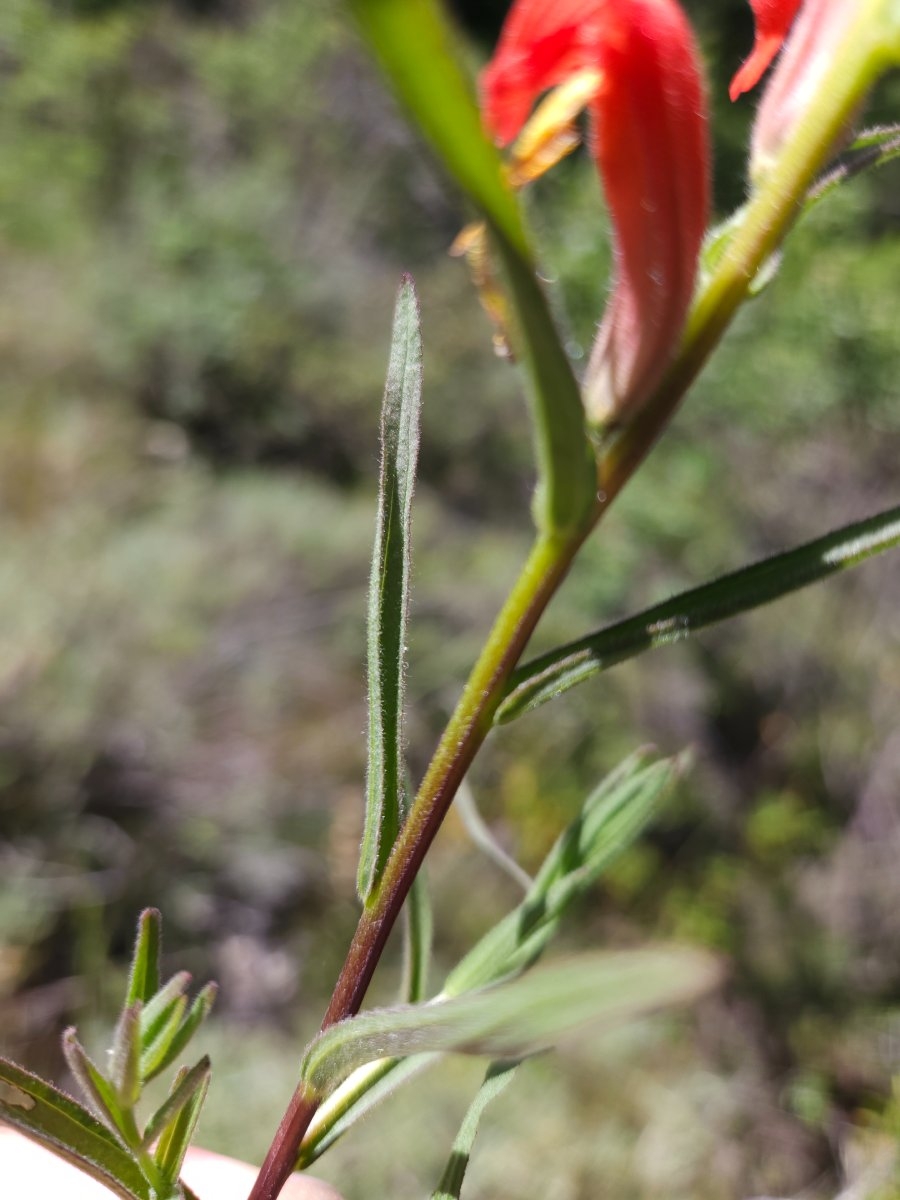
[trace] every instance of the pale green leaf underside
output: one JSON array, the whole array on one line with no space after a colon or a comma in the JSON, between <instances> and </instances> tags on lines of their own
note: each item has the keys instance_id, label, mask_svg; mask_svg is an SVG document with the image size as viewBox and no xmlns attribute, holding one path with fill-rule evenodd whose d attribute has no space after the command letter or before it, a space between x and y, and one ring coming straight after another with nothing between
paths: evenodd
<instances>
[{"instance_id":1,"label":"pale green leaf underside","mask_svg":"<svg viewBox=\"0 0 900 1200\"><path fill-rule=\"evenodd\" d=\"M602 630L558 648L520 667L510 678L507 694L497 711L495 722L505 723L535 709L573 687L611 667L655 647L679 641L704 628L762 606L900 544L900 507L894 507L870 518L852 524L792 550L747 567L682 594Z\"/></svg>"},{"instance_id":2,"label":"pale green leaf underside","mask_svg":"<svg viewBox=\"0 0 900 1200\"><path fill-rule=\"evenodd\" d=\"M310 1045L301 1062L301 1078L312 1091L323 1096L363 1063L382 1057L400 1057L427 1052L454 1052L498 1058L517 1058L549 1048L565 1034L587 1023L614 1023L696 997L713 984L718 973L713 958L698 951L673 947L620 953L588 954L536 968L520 977L484 990L422 1005L373 1010L326 1030Z\"/></svg>"},{"instance_id":3,"label":"pale green leaf underside","mask_svg":"<svg viewBox=\"0 0 900 1200\"><path fill-rule=\"evenodd\" d=\"M383 399L381 429L381 466L375 542L369 588L367 640L369 721L366 814L358 877L359 897L365 902L377 883L400 828L403 778L403 704L406 632L411 564L411 515L418 449L422 383L422 344L417 300L412 279L405 277L397 296L387 379Z\"/></svg>"}]
</instances>

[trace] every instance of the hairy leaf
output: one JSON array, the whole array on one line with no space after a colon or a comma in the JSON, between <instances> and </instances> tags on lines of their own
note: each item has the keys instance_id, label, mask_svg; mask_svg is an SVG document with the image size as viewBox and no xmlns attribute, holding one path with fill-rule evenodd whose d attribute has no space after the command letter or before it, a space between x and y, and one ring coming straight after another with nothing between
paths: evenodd
<instances>
[{"instance_id":1,"label":"hairy leaf","mask_svg":"<svg viewBox=\"0 0 900 1200\"><path fill-rule=\"evenodd\" d=\"M128 1152L105 1126L73 1099L53 1086L5 1059L0 1058L0 1118L70 1163L75 1165L124 1200L151 1200L151 1189L134 1156Z\"/></svg>"},{"instance_id":2,"label":"hairy leaf","mask_svg":"<svg viewBox=\"0 0 900 1200\"><path fill-rule=\"evenodd\" d=\"M422 346L417 297L412 279L406 276L401 284L395 308L390 358L382 408L381 429L381 466L376 531L369 590L367 637L369 716L366 818L358 875L359 896L365 902L376 885L399 830L403 800L403 712L406 636L411 564L411 516L418 450L422 384Z\"/></svg>"},{"instance_id":3,"label":"hairy leaf","mask_svg":"<svg viewBox=\"0 0 900 1200\"><path fill-rule=\"evenodd\" d=\"M139 917L136 941L133 953L124 1008L129 1008L136 1002L145 1003L159 990L161 937L161 914L156 908L146 908Z\"/></svg>"},{"instance_id":4,"label":"hairy leaf","mask_svg":"<svg viewBox=\"0 0 900 1200\"><path fill-rule=\"evenodd\" d=\"M521 977L475 992L425 1004L370 1011L325 1030L310 1044L301 1063L301 1078L312 1091L323 1096L363 1063L386 1056L400 1057L427 1052L454 1052L498 1058L522 1057L550 1047L563 1035L589 1022L617 1023L667 1005L691 1000L713 985L718 975L713 958L698 951L674 948L586 955L535 968Z\"/></svg>"}]
</instances>

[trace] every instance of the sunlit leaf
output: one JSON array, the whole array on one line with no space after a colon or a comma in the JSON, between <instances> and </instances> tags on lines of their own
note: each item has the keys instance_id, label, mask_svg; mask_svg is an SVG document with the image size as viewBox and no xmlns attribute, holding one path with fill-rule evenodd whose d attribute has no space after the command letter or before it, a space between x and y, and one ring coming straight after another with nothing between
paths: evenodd
<instances>
[{"instance_id":1,"label":"sunlit leaf","mask_svg":"<svg viewBox=\"0 0 900 1200\"><path fill-rule=\"evenodd\" d=\"M312 1091L323 1096L364 1063L385 1056L401 1057L427 1052L454 1052L498 1058L517 1058L549 1048L565 1034L588 1023L618 1023L668 1005L692 1000L713 985L718 975L713 958L695 950L669 948L605 954L589 954L538 967L517 978L483 990L425 1004L369 1011L323 1031L309 1046L301 1063L301 1078Z\"/></svg>"},{"instance_id":2,"label":"sunlit leaf","mask_svg":"<svg viewBox=\"0 0 900 1200\"><path fill-rule=\"evenodd\" d=\"M403 710L407 621L411 564L411 515L417 463L422 385L422 343L417 299L412 279L406 276L397 296L387 379L383 398L381 428L381 466L376 531L369 590L367 636L369 716L366 818L358 874L358 892L364 902L377 884L400 827L404 776L403 755Z\"/></svg>"}]
</instances>

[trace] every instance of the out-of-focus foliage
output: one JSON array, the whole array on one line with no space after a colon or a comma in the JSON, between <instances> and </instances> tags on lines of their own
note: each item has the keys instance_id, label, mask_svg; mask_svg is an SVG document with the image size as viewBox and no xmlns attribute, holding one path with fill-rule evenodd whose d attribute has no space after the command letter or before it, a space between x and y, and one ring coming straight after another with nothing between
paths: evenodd
<instances>
[{"instance_id":1,"label":"out-of-focus foliage","mask_svg":"<svg viewBox=\"0 0 900 1200\"><path fill-rule=\"evenodd\" d=\"M423 303L425 401L410 638L410 760L418 773L523 551L528 532L529 444L514 371L492 358L488 331L461 266L444 253L467 215L395 111L336 6L325 1L3 0L0 24L0 1038L35 1069L51 1066L57 1026L103 1008L97 964L124 961L136 911L152 901L166 916L172 965L219 977L227 1017L315 1027L352 927L364 764L364 603L377 467L377 421L393 298L401 270L414 271ZM471 784L506 845L534 867L596 779L642 741L674 753L692 744L697 764L666 820L615 867L569 935L578 943L624 944L648 931L702 941L733 956L732 985L696 1022L656 1027L528 1068L490 1116L471 1174L493 1198L528 1194L690 1197L835 1192L841 1128L862 1109L875 1127L899 1064L900 940L897 566L889 559L739 623L629 665L494 736ZM896 299L900 246L896 167L827 201L790 242L777 282L746 310L670 433L587 550L537 638L540 649L893 501L900 436ZM555 170L529 197L529 211L573 357L585 355L607 290L608 250L600 189L583 155ZM334 1171L349 1195L427 1193L477 1075L452 1067L335 1151ZM217 1073L210 1099L209 1138L260 1155L289 1092L300 1038L261 1031L232 1041L221 1024L209 1032ZM433 863L439 957L449 966L516 898L450 822ZM717 195L724 209L742 196L740 152L753 102L726 109L723 83L751 38L744 4L692 5L709 55L719 134ZM404 1147L425 1102L448 1135L414 1163ZM226 1108L232 1085L258 1094L259 1128L236 1127ZM541 1148L563 1138L572 1151L554 1179L540 1178ZM874 111L896 118L897 82L887 82Z\"/></svg>"}]
</instances>

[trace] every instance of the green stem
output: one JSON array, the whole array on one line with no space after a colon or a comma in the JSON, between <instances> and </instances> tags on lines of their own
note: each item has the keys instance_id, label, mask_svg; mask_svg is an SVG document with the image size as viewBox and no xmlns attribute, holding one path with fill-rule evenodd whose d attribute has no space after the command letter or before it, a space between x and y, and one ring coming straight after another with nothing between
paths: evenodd
<instances>
[{"instance_id":1,"label":"green stem","mask_svg":"<svg viewBox=\"0 0 900 1200\"><path fill-rule=\"evenodd\" d=\"M442 737L378 885L364 909L323 1021L324 1029L358 1012L388 937L414 879L460 783L492 725L494 713L504 693L506 683L540 617L565 575L599 512L599 506L579 533L565 537L547 535L539 536L494 625ZM294 1095L248 1200L274 1200L296 1163L300 1144L320 1100L301 1083Z\"/></svg>"}]
</instances>

